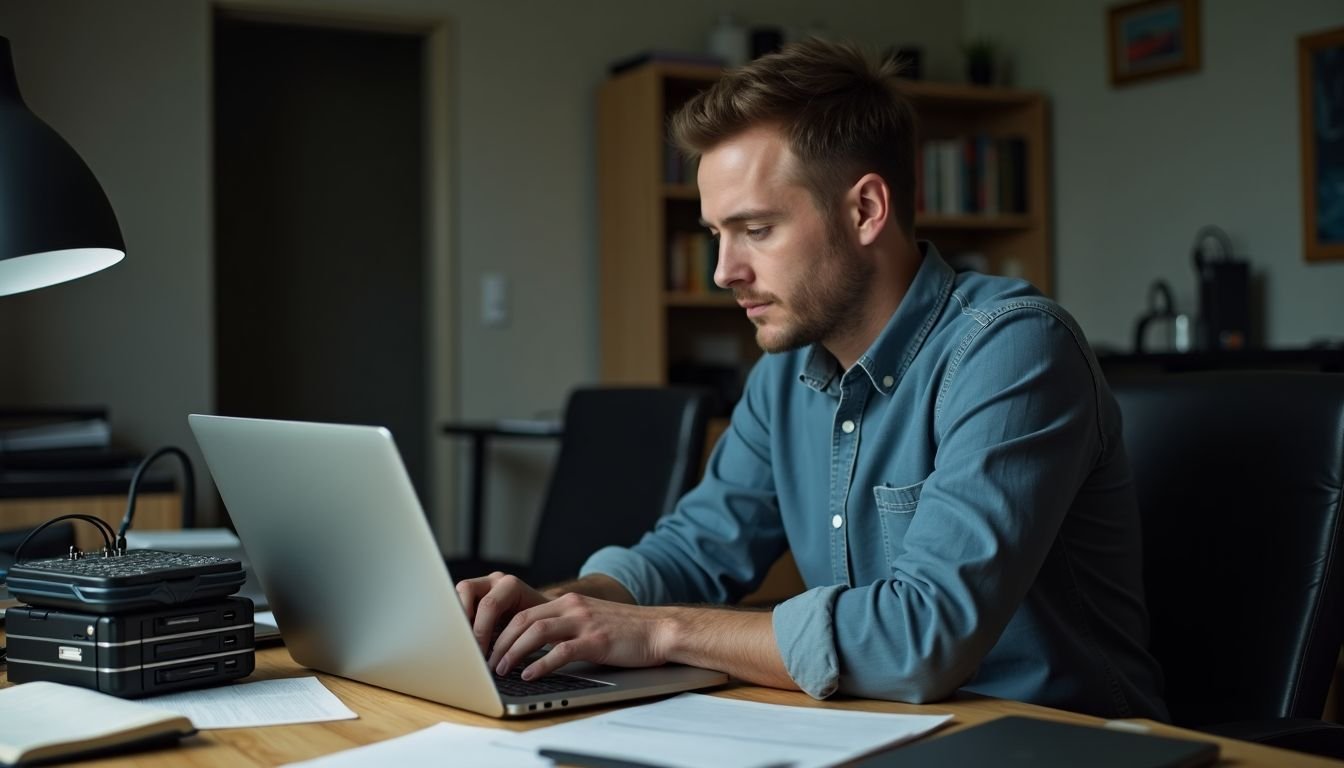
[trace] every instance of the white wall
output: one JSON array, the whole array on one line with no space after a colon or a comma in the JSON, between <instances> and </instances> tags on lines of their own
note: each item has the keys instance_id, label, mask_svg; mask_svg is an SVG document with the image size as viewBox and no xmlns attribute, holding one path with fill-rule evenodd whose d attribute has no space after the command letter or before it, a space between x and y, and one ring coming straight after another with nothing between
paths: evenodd
<instances>
[{"instance_id":1,"label":"white wall","mask_svg":"<svg viewBox=\"0 0 1344 768\"><path fill-rule=\"evenodd\" d=\"M21 86L31 106L80 150L107 190L125 231L129 254L123 265L91 278L0 302L0 402L108 402L119 434L146 448L168 441L191 445L184 414L213 404L211 277L208 4L203 0L6 0L0 7L0 34L11 38ZM568 388L597 378L597 256L594 130L594 96L610 62L644 49L701 49L723 4L703 0L661 4L620 0L387 0L288 0L243 3L257 8L452 19L455 41L452 91L455 127L453 211L439 212L453 221L458 313L458 414L469 418L524 416L561 409ZM742 0L731 7L746 21L806 30L819 21L832 35L856 40L876 50L914 42L926 49L926 70L936 76L954 76L963 21L961 4L854 0L821 6L801 0ZM491 550L502 554L527 550L518 533L531 530L549 451L519 447L501 450L493 469ZM503 273L510 279L512 320L505 328L485 328L478 322L480 276L487 272Z\"/></svg>"},{"instance_id":2,"label":"white wall","mask_svg":"<svg viewBox=\"0 0 1344 768\"><path fill-rule=\"evenodd\" d=\"M1059 296L1094 341L1129 347L1133 320L1141 313L1148 283L1161 276L1173 285L1182 311L1196 311L1196 287L1190 252L1195 231L1203 224L1218 224L1230 234L1236 254L1247 257L1266 282L1265 339L1273 346L1302 345L1323 337L1344 339L1344 263L1306 264L1302 244L1296 41L1298 35L1344 25L1344 5L1337 0L1202 0L1202 70L1115 89L1109 85L1106 63L1107 8L1114 0L1034 0L1026 13L1022 3L966 0L967 35L998 41L1014 60L1017 85L1047 92L1053 110L1055 249Z\"/></svg>"}]
</instances>

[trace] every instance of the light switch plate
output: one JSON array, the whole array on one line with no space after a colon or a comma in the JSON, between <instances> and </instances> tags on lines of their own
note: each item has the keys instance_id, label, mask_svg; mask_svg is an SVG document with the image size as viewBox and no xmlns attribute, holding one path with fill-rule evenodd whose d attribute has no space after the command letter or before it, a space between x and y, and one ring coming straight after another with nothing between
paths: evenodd
<instances>
[{"instance_id":1,"label":"light switch plate","mask_svg":"<svg viewBox=\"0 0 1344 768\"><path fill-rule=\"evenodd\" d=\"M482 324L488 327L499 327L507 324L509 312L508 301L508 281L506 276L500 273L484 273L481 280L481 318Z\"/></svg>"}]
</instances>

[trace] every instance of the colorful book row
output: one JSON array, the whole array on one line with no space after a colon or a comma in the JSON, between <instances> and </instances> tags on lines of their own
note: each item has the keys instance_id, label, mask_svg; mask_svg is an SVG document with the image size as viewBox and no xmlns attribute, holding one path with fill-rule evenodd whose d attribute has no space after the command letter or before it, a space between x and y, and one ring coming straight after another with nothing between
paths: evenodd
<instances>
[{"instance_id":1,"label":"colorful book row","mask_svg":"<svg viewBox=\"0 0 1344 768\"><path fill-rule=\"evenodd\" d=\"M920 157L916 165L917 187L916 212L938 215L983 215L1018 214L1027 212L1026 167L1026 140L1021 137L996 137L980 135L949 139L927 140L922 143Z\"/></svg>"},{"instance_id":2,"label":"colorful book row","mask_svg":"<svg viewBox=\"0 0 1344 768\"><path fill-rule=\"evenodd\" d=\"M667 289L671 291L697 293L723 292L712 280L717 261L716 243L708 232L674 232L669 240L667 262Z\"/></svg>"}]
</instances>

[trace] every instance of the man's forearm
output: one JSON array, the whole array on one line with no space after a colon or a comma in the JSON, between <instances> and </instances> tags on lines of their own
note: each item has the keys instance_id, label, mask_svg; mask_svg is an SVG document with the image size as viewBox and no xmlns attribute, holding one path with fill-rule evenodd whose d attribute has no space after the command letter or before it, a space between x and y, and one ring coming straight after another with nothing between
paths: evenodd
<instances>
[{"instance_id":1,"label":"man's forearm","mask_svg":"<svg viewBox=\"0 0 1344 768\"><path fill-rule=\"evenodd\" d=\"M605 574L593 573L578 579L553 585L541 590L544 595L553 599L569 593L577 593L598 599L629 604L636 604L633 595L619 582Z\"/></svg>"},{"instance_id":2,"label":"man's forearm","mask_svg":"<svg viewBox=\"0 0 1344 768\"><path fill-rule=\"evenodd\" d=\"M770 612L686 606L656 607L661 626L660 641L663 646L661 656L669 661L722 671L747 682L784 689L797 690L798 686L789 675L777 646Z\"/></svg>"}]
</instances>

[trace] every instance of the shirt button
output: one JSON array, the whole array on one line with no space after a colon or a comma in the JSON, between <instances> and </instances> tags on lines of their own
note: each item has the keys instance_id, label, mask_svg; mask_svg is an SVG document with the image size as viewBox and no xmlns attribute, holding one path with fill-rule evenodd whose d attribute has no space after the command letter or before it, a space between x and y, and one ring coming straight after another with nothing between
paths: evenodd
<instances>
[{"instance_id":1,"label":"shirt button","mask_svg":"<svg viewBox=\"0 0 1344 768\"><path fill-rule=\"evenodd\" d=\"M894 383L894 377L888 375L883 378L882 382L884 387L891 387Z\"/></svg>"},{"instance_id":2,"label":"shirt button","mask_svg":"<svg viewBox=\"0 0 1344 768\"><path fill-rule=\"evenodd\" d=\"M855 423L851 420L846 420L842 423L841 427L843 431L848 434L853 432L855 428Z\"/></svg>"},{"instance_id":3,"label":"shirt button","mask_svg":"<svg viewBox=\"0 0 1344 768\"><path fill-rule=\"evenodd\" d=\"M834 515L831 521L832 526L837 529L841 527L843 523L843 520L841 516L837 514L838 515Z\"/></svg>"}]
</instances>

